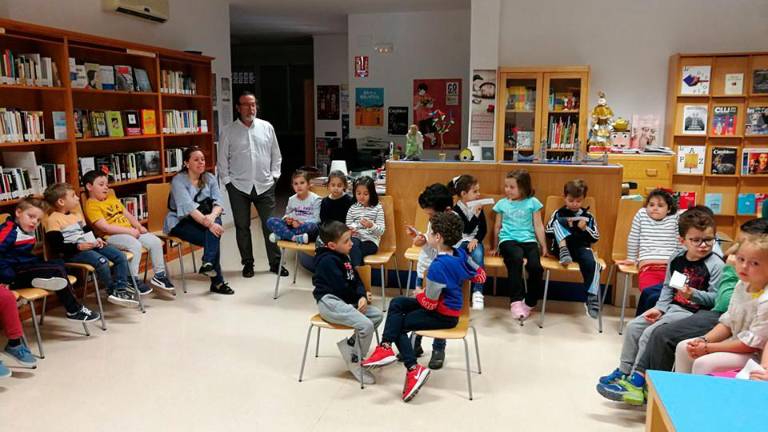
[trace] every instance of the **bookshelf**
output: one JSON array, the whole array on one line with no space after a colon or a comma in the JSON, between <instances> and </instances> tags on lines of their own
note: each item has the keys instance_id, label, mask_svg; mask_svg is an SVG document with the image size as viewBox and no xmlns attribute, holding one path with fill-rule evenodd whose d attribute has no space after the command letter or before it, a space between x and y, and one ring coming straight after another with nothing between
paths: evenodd
<instances>
[{"instance_id":1,"label":"bookshelf","mask_svg":"<svg viewBox=\"0 0 768 432\"><path fill-rule=\"evenodd\" d=\"M678 192L694 192L696 204L709 205L715 212L719 230L733 236L737 234L738 226L747 220L756 217L759 211L758 204L761 194L768 193L768 73L768 52L750 52L746 53L677 54L670 57L666 118L665 125L666 142L670 143L675 153L672 167L673 189ZM685 153L703 154L703 167L689 168L694 166L694 157L690 155L685 160ZM760 107L767 107L764 115L760 116ZM748 212L750 204L755 207L754 211ZM761 165L761 154L766 163Z\"/></svg>"},{"instance_id":2,"label":"bookshelf","mask_svg":"<svg viewBox=\"0 0 768 432\"><path fill-rule=\"evenodd\" d=\"M509 161L514 159L516 155L523 158L541 155L543 145L545 158L554 160L572 158L577 148L583 153L586 149L586 139L588 118L589 66L555 66L551 67L500 67L498 77L499 87L497 105L497 153L499 161Z\"/></svg>"},{"instance_id":3,"label":"bookshelf","mask_svg":"<svg viewBox=\"0 0 768 432\"><path fill-rule=\"evenodd\" d=\"M63 168L65 180L79 191L79 158L148 151L159 151L160 169L159 174L127 179L116 179L110 184L118 197L146 192L146 183L170 182L175 172L166 172L166 151L194 146L204 148L211 171L215 165L215 152L212 133L213 109L210 91L212 83L211 65L214 58L184 52L80 33L0 18L0 60L7 51L19 55L34 53L50 59L55 66L59 82L49 82L50 86L40 86L46 82L15 79L19 82L0 81L0 106L27 111L43 111L42 121L45 134L45 140L14 142L0 142L0 152L34 152L36 163L55 163ZM143 110L154 110L156 133L119 136L75 136L74 110L101 111L138 111ZM138 81L136 69L144 70L152 91L143 91L118 89L78 88L77 69L71 70L71 58L78 66L88 63L106 66L130 66L133 79ZM195 118L207 123L207 131L199 127L191 128L184 133L163 133L164 110L196 111ZM53 111L64 112L66 119L66 139L54 139ZM0 213L12 211L19 198L0 200ZM175 71L179 90L165 88L168 70ZM3 168L9 168L0 158Z\"/></svg>"}]
</instances>

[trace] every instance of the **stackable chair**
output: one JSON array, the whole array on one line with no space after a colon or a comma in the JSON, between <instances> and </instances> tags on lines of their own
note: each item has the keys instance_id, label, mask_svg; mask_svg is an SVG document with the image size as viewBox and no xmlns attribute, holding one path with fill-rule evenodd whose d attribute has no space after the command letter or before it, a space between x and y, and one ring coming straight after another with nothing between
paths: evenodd
<instances>
[{"instance_id":1,"label":"stackable chair","mask_svg":"<svg viewBox=\"0 0 768 432\"><path fill-rule=\"evenodd\" d=\"M414 271L414 267L418 261L421 250L421 247L417 246L411 246L405 251L404 256L408 263L408 269L405 295L408 297L411 286L412 274ZM421 209L417 209L416 212L415 221L413 225L420 232L426 234L426 231L429 219L428 215Z\"/></svg>"},{"instance_id":2,"label":"stackable chair","mask_svg":"<svg viewBox=\"0 0 768 432\"><path fill-rule=\"evenodd\" d=\"M386 311L386 266L390 261L394 259L398 287L402 289L399 273L396 252L396 226L394 220L394 199L390 196L379 196L379 201L383 208L385 215L385 231L381 239L377 253L364 258L365 265L380 266L381 279L382 311Z\"/></svg>"},{"instance_id":3,"label":"stackable chair","mask_svg":"<svg viewBox=\"0 0 768 432\"><path fill-rule=\"evenodd\" d=\"M293 275L293 284L295 284L297 275L299 260L299 254L304 253L311 256L315 255L316 246L314 242L307 244L300 244L291 241L279 240L276 245L280 248L281 255L278 270L282 268L286 260L285 256L287 250L295 251L295 265ZM279 287L281 278L279 270L278 271L276 276L275 289L273 299L277 299L279 295Z\"/></svg>"}]
</instances>

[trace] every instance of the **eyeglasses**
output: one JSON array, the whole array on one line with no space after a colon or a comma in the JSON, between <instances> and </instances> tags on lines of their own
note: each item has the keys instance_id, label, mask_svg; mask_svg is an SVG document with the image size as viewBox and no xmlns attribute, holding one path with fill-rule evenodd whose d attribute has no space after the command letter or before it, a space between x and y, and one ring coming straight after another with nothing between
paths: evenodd
<instances>
[{"instance_id":1,"label":"eyeglasses","mask_svg":"<svg viewBox=\"0 0 768 432\"><path fill-rule=\"evenodd\" d=\"M716 239L714 238L689 238L687 240L696 246L703 246L701 245L711 246L713 245Z\"/></svg>"}]
</instances>

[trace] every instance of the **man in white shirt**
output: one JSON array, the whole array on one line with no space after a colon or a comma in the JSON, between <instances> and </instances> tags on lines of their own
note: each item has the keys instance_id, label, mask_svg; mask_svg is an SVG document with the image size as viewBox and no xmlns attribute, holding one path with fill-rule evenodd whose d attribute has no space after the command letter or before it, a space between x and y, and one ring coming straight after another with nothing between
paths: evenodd
<instances>
[{"instance_id":1,"label":"man in white shirt","mask_svg":"<svg viewBox=\"0 0 768 432\"><path fill-rule=\"evenodd\" d=\"M280 268L280 251L276 244L266 240L270 233L265 221L273 214L275 206L275 185L281 174L281 163L282 159L274 128L269 122L256 118L257 110L257 100L251 92L245 92L239 97L237 105L240 119L222 129L218 150L218 173L228 193L236 229L236 238L243 267L243 277L249 278L254 276L254 262L250 229L250 205L254 205L258 212L271 272L275 273L280 272L281 276L288 276L288 272L284 267Z\"/></svg>"}]
</instances>

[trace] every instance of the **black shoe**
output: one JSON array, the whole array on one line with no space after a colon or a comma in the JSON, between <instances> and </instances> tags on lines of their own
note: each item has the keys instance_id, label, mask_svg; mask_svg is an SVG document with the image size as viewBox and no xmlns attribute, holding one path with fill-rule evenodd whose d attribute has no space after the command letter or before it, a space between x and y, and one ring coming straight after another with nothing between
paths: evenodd
<instances>
[{"instance_id":1,"label":"black shoe","mask_svg":"<svg viewBox=\"0 0 768 432\"><path fill-rule=\"evenodd\" d=\"M85 306L81 306L79 310L72 313L66 312L66 318L73 321L84 322L91 322L96 321L100 319L99 313L92 311Z\"/></svg>"},{"instance_id":2,"label":"black shoe","mask_svg":"<svg viewBox=\"0 0 768 432\"><path fill-rule=\"evenodd\" d=\"M280 267L280 276L283 277L287 277L290 275L289 274L288 270L284 267ZM276 274L277 274L277 266L270 266L270 272Z\"/></svg>"},{"instance_id":3,"label":"black shoe","mask_svg":"<svg viewBox=\"0 0 768 432\"><path fill-rule=\"evenodd\" d=\"M254 277L254 267L251 265L245 265L243 268L242 272L242 276L245 278L250 278Z\"/></svg>"},{"instance_id":4,"label":"black shoe","mask_svg":"<svg viewBox=\"0 0 768 432\"><path fill-rule=\"evenodd\" d=\"M213 264L209 262L203 262L199 268L198 273L208 277L214 277L219 276L217 272L214 268Z\"/></svg>"},{"instance_id":5,"label":"black shoe","mask_svg":"<svg viewBox=\"0 0 768 432\"><path fill-rule=\"evenodd\" d=\"M225 283L220 283L216 285L211 285L210 290L213 293L227 295L233 295L235 292Z\"/></svg>"},{"instance_id":6,"label":"black shoe","mask_svg":"<svg viewBox=\"0 0 768 432\"><path fill-rule=\"evenodd\" d=\"M428 367L433 370L442 369L445 357L445 352L441 351L433 350L430 361L429 362Z\"/></svg>"},{"instance_id":7,"label":"black shoe","mask_svg":"<svg viewBox=\"0 0 768 432\"><path fill-rule=\"evenodd\" d=\"M418 358L422 357L424 355L424 351L422 347L418 346L414 348L414 355ZM403 361L401 356L399 353L395 356L397 357L397 361L401 362Z\"/></svg>"}]
</instances>

